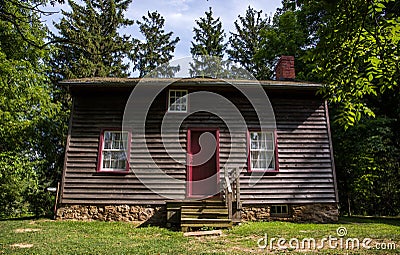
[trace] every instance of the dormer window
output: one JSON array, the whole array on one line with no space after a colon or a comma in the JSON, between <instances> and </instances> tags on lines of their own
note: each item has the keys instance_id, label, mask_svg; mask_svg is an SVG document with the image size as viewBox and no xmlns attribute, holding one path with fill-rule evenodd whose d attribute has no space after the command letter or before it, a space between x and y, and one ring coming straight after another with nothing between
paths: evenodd
<instances>
[{"instance_id":1,"label":"dormer window","mask_svg":"<svg viewBox=\"0 0 400 255\"><path fill-rule=\"evenodd\" d=\"M187 94L188 96L188 91L186 90L169 90L168 103L168 111L171 112L187 112L188 106L188 99Z\"/></svg>"}]
</instances>

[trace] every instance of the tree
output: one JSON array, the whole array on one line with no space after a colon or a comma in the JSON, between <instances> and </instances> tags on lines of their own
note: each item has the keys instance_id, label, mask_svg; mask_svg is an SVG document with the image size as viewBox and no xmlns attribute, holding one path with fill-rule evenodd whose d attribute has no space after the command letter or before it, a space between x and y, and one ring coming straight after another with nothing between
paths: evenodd
<instances>
[{"instance_id":1,"label":"tree","mask_svg":"<svg viewBox=\"0 0 400 255\"><path fill-rule=\"evenodd\" d=\"M400 103L398 82L399 73L400 12L397 1L387 0L360 1L356 0L346 1L314 1L302 0L298 6L297 15L301 24L310 24L307 33L309 40L307 51L303 58L306 64L313 67L316 77L327 85L319 92L328 99L334 118L332 133L341 207L343 212L373 215L399 215L399 153L400 120L399 107Z\"/></svg>"},{"instance_id":2,"label":"tree","mask_svg":"<svg viewBox=\"0 0 400 255\"><path fill-rule=\"evenodd\" d=\"M208 12L204 12L206 16L196 20L197 27L193 28L194 35L190 50L193 59L193 63L191 63L190 74L192 76L208 76L219 77L224 76L225 71L223 67L224 63L222 59L227 45L224 42L225 34L222 27L222 23L219 18L215 19L213 16L212 8L210 7Z\"/></svg>"},{"instance_id":3,"label":"tree","mask_svg":"<svg viewBox=\"0 0 400 255\"><path fill-rule=\"evenodd\" d=\"M399 161L400 155L399 144L396 140L399 134L398 129L394 127L399 125L399 119L395 119L379 114L376 118L371 119L363 117L357 125L350 127L345 131L336 123L334 123L335 132L333 133L335 154L335 161L338 179L339 199L343 213L362 215L388 215L397 216L400 212L400 165Z\"/></svg>"},{"instance_id":4,"label":"tree","mask_svg":"<svg viewBox=\"0 0 400 255\"><path fill-rule=\"evenodd\" d=\"M336 105L340 110L335 118L345 128L352 126L360 120L362 116L373 117L375 114L367 99L373 97L377 97L387 91L393 91L399 86L400 72L400 46L400 23L398 2L391 0L378 0L366 1L353 0L349 1L339 0L336 4L335 8L331 8L327 18L319 30L319 41L314 51L310 51L309 58L317 67L315 71L320 75L326 85L321 93L327 97L330 102Z\"/></svg>"},{"instance_id":5,"label":"tree","mask_svg":"<svg viewBox=\"0 0 400 255\"><path fill-rule=\"evenodd\" d=\"M256 79L265 79L269 78L270 74L269 70L263 61L258 61L253 57L257 54L261 47L261 38L260 31L269 26L268 20L261 17L262 11L257 11L249 6L244 17L239 15L237 20L234 23L236 32L230 32L229 45L230 47L227 51L230 60L238 63L253 75Z\"/></svg>"},{"instance_id":6,"label":"tree","mask_svg":"<svg viewBox=\"0 0 400 255\"><path fill-rule=\"evenodd\" d=\"M1 13L9 13L14 17L12 21L1 16L0 23L0 136L0 198L1 202L0 211L0 217L30 212L43 213L47 206L51 204L48 196L44 191L44 187L54 184L57 176L60 172L59 166L52 160L62 157L62 137L55 137L54 133L64 133L62 118L64 114L60 109L60 104L53 100L54 89L47 75L50 66L46 65L51 48L45 42L47 30L42 24L36 9L36 4L26 1L2 1L1 6ZM50 176L55 178L46 178Z\"/></svg>"},{"instance_id":7,"label":"tree","mask_svg":"<svg viewBox=\"0 0 400 255\"><path fill-rule=\"evenodd\" d=\"M142 17L143 21L137 21L140 31L145 36L145 41L143 42L137 39L133 39L133 50L130 57L134 64L133 71L137 70L140 72L139 77L143 77L150 72L154 70L159 72L154 75L161 77L173 77L174 73L179 72L179 67L164 66L172 59L176 44L180 41L179 37L172 39L173 32L166 33L164 30L164 24L165 20L157 11L152 13L148 12L148 17L144 16Z\"/></svg>"},{"instance_id":8,"label":"tree","mask_svg":"<svg viewBox=\"0 0 400 255\"><path fill-rule=\"evenodd\" d=\"M289 10L277 12L273 19L272 25L265 27L260 32L261 41L259 45L259 49L256 53L254 58L256 63L260 66L264 65L266 69L263 74L263 78L270 78L274 71L277 61L281 55L290 55L296 57L295 66L297 74L297 78L304 79L304 73L311 73L311 70L304 70L305 65L303 64L301 59L306 49L307 43L307 35L299 22L297 10Z\"/></svg>"},{"instance_id":9,"label":"tree","mask_svg":"<svg viewBox=\"0 0 400 255\"><path fill-rule=\"evenodd\" d=\"M27 18L34 20L39 16L48 16L54 13L40 9L49 2L53 5L57 2L60 3L64 3L64 0L49 0L33 1L9 0L7 1L0 1L0 20L7 23L11 24L24 42L28 43L31 46L42 49L53 43L53 41L43 42L39 42L33 38L28 38L24 30L26 27L20 24L26 22Z\"/></svg>"},{"instance_id":10,"label":"tree","mask_svg":"<svg viewBox=\"0 0 400 255\"><path fill-rule=\"evenodd\" d=\"M220 18L215 19L213 16L212 8L210 7L208 12L205 11L206 17L202 17L198 20L196 20L197 27L193 28L194 35L190 50L192 56L199 56L204 55L209 56L213 56L221 58L224 56L224 52L226 48L226 44L224 42L225 35Z\"/></svg>"},{"instance_id":11,"label":"tree","mask_svg":"<svg viewBox=\"0 0 400 255\"><path fill-rule=\"evenodd\" d=\"M77 4L72 0L67 1L73 10L70 12L62 11L63 17L60 22L54 24L58 31L59 35L51 34L52 40L60 42L56 44L57 52L52 59L53 73L57 74L57 78L64 79L83 77L124 77L128 76L128 64L124 62L124 58L127 57L132 47L130 40L130 36L119 34L118 29L122 27L132 25L134 21L124 18L124 14L132 0L85 0L83 7Z\"/></svg>"}]
</instances>

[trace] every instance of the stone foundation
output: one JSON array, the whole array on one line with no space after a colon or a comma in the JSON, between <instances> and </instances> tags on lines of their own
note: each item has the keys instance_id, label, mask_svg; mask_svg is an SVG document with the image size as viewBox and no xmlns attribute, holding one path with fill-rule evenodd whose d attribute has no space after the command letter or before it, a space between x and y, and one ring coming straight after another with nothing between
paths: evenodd
<instances>
[{"instance_id":1,"label":"stone foundation","mask_svg":"<svg viewBox=\"0 0 400 255\"><path fill-rule=\"evenodd\" d=\"M166 224L167 214L165 206L127 205L112 205L100 206L78 205L61 205L57 210L56 219L61 220L69 219L78 220L90 220L113 221L124 221L129 222L138 221L145 222L145 224L163 226ZM270 214L271 205L263 205L245 206L242 208L241 217L242 221L268 221L277 220L299 222L305 222L326 223L338 221L339 210L337 204L305 204L301 205L288 205L289 209L288 215L275 216Z\"/></svg>"},{"instance_id":2,"label":"stone foundation","mask_svg":"<svg viewBox=\"0 0 400 255\"><path fill-rule=\"evenodd\" d=\"M260 206L244 207L242 208L241 215L242 221L269 221L270 219L270 206L266 206Z\"/></svg>"},{"instance_id":3,"label":"stone foundation","mask_svg":"<svg viewBox=\"0 0 400 255\"><path fill-rule=\"evenodd\" d=\"M242 221L266 221L279 220L283 221L304 222L325 223L338 221L339 210L337 204L309 204L305 205L288 205L289 211L287 215L271 216L270 211L271 205L265 205L243 206L241 214Z\"/></svg>"},{"instance_id":4,"label":"stone foundation","mask_svg":"<svg viewBox=\"0 0 400 255\"><path fill-rule=\"evenodd\" d=\"M164 225L166 221L166 206L159 206L119 205L92 206L84 205L62 205L57 208L56 219L61 220L69 219L80 220L90 220L113 221L127 221L125 222L140 221L145 222L152 225Z\"/></svg>"},{"instance_id":5,"label":"stone foundation","mask_svg":"<svg viewBox=\"0 0 400 255\"><path fill-rule=\"evenodd\" d=\"M308 205L296 205L292 206L292 210L293 220L296 222L306 222L323 223L338 222L339 210L337 204L310 204Z\"/></svg>"}]
</instances>

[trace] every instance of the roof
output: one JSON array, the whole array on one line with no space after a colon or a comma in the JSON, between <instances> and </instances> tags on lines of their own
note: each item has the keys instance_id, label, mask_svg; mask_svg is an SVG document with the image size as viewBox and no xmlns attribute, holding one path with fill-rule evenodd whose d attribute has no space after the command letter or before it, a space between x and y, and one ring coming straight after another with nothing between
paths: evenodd
<instances>
[{"instance_id":1,"label":"roof","mask_svg":"<svg viewBox=\"0 0 400 255\"><path fill-rule=\"evenodd\" d=\"M322 87L322 84L302 81L289 81L267 80L258 81L256 80L241 80L227 79L205 78L125 78L96 77L92 78L85 78L65 80L60 82L61 85L65 85L71 89L76 88L99 88L116 87L114 88L132 87L136 86L140 82L141 84L170 83L175 85L173 86L228 86L228 84L241 85L248 85L248 86L261 84L263 87L283 89L316 90Z\"/></svg>"}]
</instances>

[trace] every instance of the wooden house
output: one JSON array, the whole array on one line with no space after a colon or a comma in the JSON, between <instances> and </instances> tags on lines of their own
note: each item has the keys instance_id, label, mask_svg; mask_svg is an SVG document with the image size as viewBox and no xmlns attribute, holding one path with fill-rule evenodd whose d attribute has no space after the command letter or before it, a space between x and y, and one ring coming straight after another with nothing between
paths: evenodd
<instances>
[{"instance_id":1,"label":"wooden house","mask_svg":"<svg viewBox=\"0 0 400 255\"><path fill-rule=\"evenodd\" d=\"M297 221L329 222L338 220L338 201L327 104L316 92L321 84L283 80L266 81L236 80L225 81L207 78L169 79L132 79L90 78L64 81L63 85L68 87L73 100L57 213L57 219L87 219L132 221L137 220L187 227L218 226L229 226L238 221L279 219ZM246 129L229 130L229 121L214 113L199 110L192 113L187 110L194 107L194 92L207 92L221 97L232 103L243 118ZM134 89L141 85L147 90L154 89L159 82L168 83L155 96L146 113L144 122L131 121L128 129L124 127L127 107ZM236 86L259 86L268 96L276 123L263 130L251 102ZM212 152L202 164L194 165L192 156L212 143ZM167 113L172 124L176 118L174 132L162 132ZM210 143L200 140L205 133L211 138ZM214 107L219 110L225 107L222 103ZM206 99L199 103L211 104Z\"/></svg>"}]
</instances>

